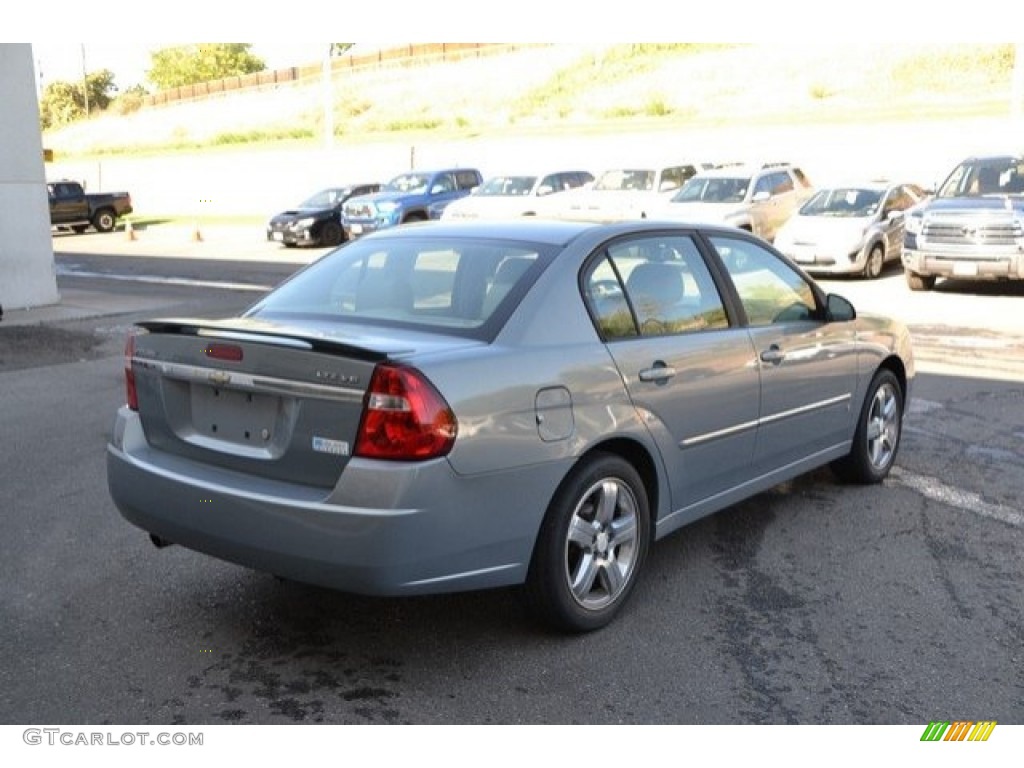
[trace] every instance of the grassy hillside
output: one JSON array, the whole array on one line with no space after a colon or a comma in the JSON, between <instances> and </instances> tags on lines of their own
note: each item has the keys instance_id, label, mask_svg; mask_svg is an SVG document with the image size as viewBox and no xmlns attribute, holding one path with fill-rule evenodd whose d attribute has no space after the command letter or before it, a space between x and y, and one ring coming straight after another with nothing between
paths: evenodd
<instances>
[{"instance_id":1,"label":"grassy hillside","mask_svg":"<svg viewBox=\"0 0 1024 768\"><path fill-rule=\"evenodd\" d=\"M762 45L642 44L580 46L558 44L463 61L336 73L330 94L336 142L355 142L414 134L452 137L502 133L627 130L639 124L668 126L825 121L891 120L1009 114L1014 53L1013 45L849 45L791 48ZM46 134L43 143L65 157L191 150L236 145L313 143L323 141L325 90L317 79L302 85L230 94L201 101L148 108L126 115L105 114Z\"/></svg>"}]
</instances>

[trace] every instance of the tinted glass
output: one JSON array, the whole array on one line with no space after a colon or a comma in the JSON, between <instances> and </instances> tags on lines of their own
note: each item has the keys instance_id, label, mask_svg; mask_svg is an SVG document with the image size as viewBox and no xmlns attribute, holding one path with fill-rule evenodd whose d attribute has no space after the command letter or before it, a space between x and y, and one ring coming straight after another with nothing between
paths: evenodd
<instances>
[{"instance_id":1,"label":"tinted glass","mask_svg":"<svg viewBox=\"0 0 1024 768\"><path fill-rule=\"evenodd\" d=\"M1024 192L1024 159L1015 157L994 157L965 162L956 168L943 184L938 193L938 197L967 196L982 196L992 194L1019 194Z\"/></svg>"},{"instance_id":2,"label":"tinted glass","mask_svg":"<svg viewBox=\"0 0 1024 768\"><path fill-rule=\"evenodd\" d=\"M536 181L536 176L498 176L489 179L477 189L476 194L480 196L524 196L529 195Z\"/></svg>"},{"instance_id":3,"label":"tinted glass","mask_svg":"<svg viewBox=\"0 0 1024 768\"><path fill-rule=\"evenodd\" d=\"M815 194L811 198L800 210L801 215L810 216L823 216L833 218L873 216L877 212L882 195L882 190L853 187L841 187L821 190Z\"/></svg>"},{"instance_id":4,"label":"tinted glass","mask_svg":"<svg viewBox=\"0 0 1024 768\"><path fill-rule=\"evenodd\" d=\"M749 177L713 177L709 178L693 177L687 181L679 191L672 197L672 201L677 202L738 203L744 201L750 181Z\"/></svg>"},{"instance_id":5,"label":"tinted glass","mask_svg":"<svg viewBox=\"0 0 1024 768\"><path fill-rule=\"evenodd\" d=\"M376 238L356 241L324 257L268 295L250 313L258 315L298 315L436 329L477 330L496 313L506 299L515 296L537 270L531 270L541 257L541 250L531 244L447 238L399 239Z\"/></svg>"},{"instance_id":6,"label":"tinted glass","mask_svg":"<svg viewBox=\"0 0 1024 768\"><path fill-rule=\"evenodd\" d=\"M401 175L391 180L386 186L386 190L404 193L421 193L426 191L427 184L431 181L429 174L419 174L411 173Z\"/></svg>"},{"instance_id":7,"label":"tinted glass","mask_svg":"<svg viewBox=\"0 0 1024 768\"><path fill-rule=\"evenodd\" d=\"M639 169L618 169L605 172L593 185L593 189L609 191L619 190L626 191L651 191L654 187L656 174L655 170Z\"/></svg>"},{"instance_id":8,"label":"tinted glass","mask_svg":"<svg viewBox=\"0 0 1024 768\"><path fill-rule=\"evenodd\" d=\"M594 264L584 281L587 298L602 334L607 340L639 335L648 336L670 335L729 327L722 301L704 262L692 240L687 237L656 237L625 241L611 246L603 258Z\"/></svg>"},{"instance_id":9,"label":"tinted glass","mask_svg":"<svg viewBox=\"0 0 1024 768\"><path fill-rule=\"evenodd\" d=\"M736 288L750 325L761 326L778 323L813 320L817 317L815 296L809 284L800 274L770 251L750 241L723 237L710 237L711 242L718 252Z\"/></svg>"}]
</instances>

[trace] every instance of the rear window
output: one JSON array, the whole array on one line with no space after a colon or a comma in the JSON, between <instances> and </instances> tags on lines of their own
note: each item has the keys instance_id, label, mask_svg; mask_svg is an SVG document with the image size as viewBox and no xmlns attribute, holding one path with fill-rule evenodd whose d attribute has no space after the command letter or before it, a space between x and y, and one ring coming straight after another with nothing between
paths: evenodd
<instances>
[{"instance_id":1,"label":"rear window","mask_svg":"<svg viewBox=\"0 0 1024 768\"><path fill-rule=\"evenodd\" d=\"M249 312L250 316L305 316L451 332L482 338L495 323L502 323L553 255L537 244L464 238L400 238L369 238L353 242L309 266L267 296Z\"/></svg>"}]
</instances>

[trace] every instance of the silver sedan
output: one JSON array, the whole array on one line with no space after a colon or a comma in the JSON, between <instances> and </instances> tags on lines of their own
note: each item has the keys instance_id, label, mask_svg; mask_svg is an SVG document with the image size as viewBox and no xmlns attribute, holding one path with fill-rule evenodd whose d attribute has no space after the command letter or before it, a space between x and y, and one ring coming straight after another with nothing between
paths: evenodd
<instances>
[{"instance_id":1,"label":"silver sedan","mask_svg":"<svg viewBox=\"0 0 1024 768\"><path fill-rule=\"evenodd\" d=\"M822 290L769 244L736 229L647 222L606 225L528 220L508 223L431 223L388 230L344 245L293 276L237 318L167 318L142 323L125 348L126 404L117 412L107 456L109 490L120 512L161 546L172 543L293 579L366 594L407 595L521 585L540 618L561 629L584 632L604 626L621 610L637 582L650 544L682 526L826 463L848 482L879 483L894 465L914 371L908 332L896 321L858 315L847 301Z\"/></svg>"},{"instance_id":2,"label":"silver sedan","mask_svg":"<svg viewBox=\"0 0 1024 768\"><path fill-rule=\"evenodd\" d=\"M923 200L927 195L919 186L884 181L871 181L821 188L785 223L776 235L774 245L812 274L858 274L870 279L879 278L887 262L900 262L903 247L905 211Z\"/></svg>"}]
</instances>

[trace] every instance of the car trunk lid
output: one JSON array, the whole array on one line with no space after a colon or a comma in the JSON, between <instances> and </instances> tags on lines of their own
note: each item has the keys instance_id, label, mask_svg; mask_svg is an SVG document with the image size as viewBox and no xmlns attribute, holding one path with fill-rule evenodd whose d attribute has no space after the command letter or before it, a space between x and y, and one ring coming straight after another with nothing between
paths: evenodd
<instances>
[{"instance_id":1,"label":"car trunk lid","mask_svg":"<svg viewBox=\"0 0 1024 768\"><path fill-rule=\"evenodd\" d=\"M344 334L308 326L299 327L245 317L227 322L196 320L164 320L139 323L146 332L135 337L131 368L134 374L139 413L147 439L153 448L227 469L311 486L332 487L349 461L363 415L364 397L377 364L392 359L408 357L421 350L464 344L467 340L427 335L418 340L376 336L372 329L347 328Z\"/></svg>"}]
</instances>

